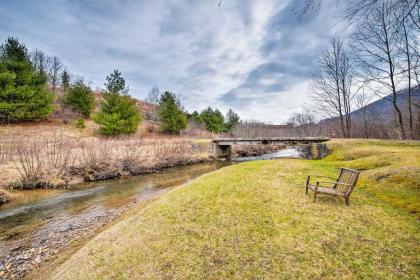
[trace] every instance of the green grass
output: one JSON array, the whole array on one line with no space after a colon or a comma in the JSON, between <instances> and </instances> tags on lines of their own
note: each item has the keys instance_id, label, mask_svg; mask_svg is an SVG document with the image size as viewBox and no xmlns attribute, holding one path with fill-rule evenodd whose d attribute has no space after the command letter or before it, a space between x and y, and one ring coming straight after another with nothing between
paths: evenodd
<instances>
[{"instance_id":1,"label":"green grass","mask_svg":"<svg viewBox=\"0 0 420 280\"><path fill-rule=\"evenodd\" d=\"M228 167L203 176L188 185L176 189L145 206L140 206L120 222L96 237L52 273L51 278L60 279L276 279L415 279L420 277L419 191L420 143L410 142L349 140L345 141L332 141L329 145L333 153L321 161L293 160L283 160L248 162ZM362 169L361 180L350 200L350 207L346 207L341 198L321 197L314 204L311 196L304 196L304 183L306 174L311 173L335 175L340 166Z\"/></svg>"}]
</instances>

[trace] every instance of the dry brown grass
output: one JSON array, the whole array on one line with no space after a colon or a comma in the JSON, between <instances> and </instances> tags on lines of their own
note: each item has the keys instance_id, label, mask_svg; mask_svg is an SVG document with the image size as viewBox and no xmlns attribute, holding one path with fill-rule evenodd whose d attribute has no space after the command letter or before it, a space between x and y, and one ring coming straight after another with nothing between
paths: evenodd
<instances>
[{"instance_id":1,"label":"dry brown grass","mask_svg":"<svg viewBox=\"0 0 420 280\"><path fill-rule=\"evenodd\" d=\"M205 160L210 156L211 150L210 142L206 145L198 144L188 138L164 136L159 134L153 134L145 137L138 134L129 137L111 138L94 137L94 126L89 122L88 129L82 131L69 126L65 126L52 123L45 123L41 125L19 125L0 127L0 167L5 171L0 173L0 179L4 187L12 185L18 188L61 187L68 185L76 177L81 177L89 181L126 175L146 173L170 166Z\"/></svg>"}]
</instances>

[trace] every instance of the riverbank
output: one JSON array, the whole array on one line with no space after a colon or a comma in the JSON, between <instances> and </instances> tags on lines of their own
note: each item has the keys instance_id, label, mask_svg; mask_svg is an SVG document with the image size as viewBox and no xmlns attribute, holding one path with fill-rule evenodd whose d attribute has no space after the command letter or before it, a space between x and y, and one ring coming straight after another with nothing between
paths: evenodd
<instances>
[{"instance_id":1,"label":"riverbank","mask_svg":"<svg viewBox=\"0 0 420 280\"><path fill-rule=\"evenodd\" d=\"M80 183L107 180L121 177L155 173L170 167L213 161L215 160L211 139L190 139L181 137L157 135L146 137L139 135L117 138L105 138L95 137L92 128L82 132L72 127L52 125L47 127L42 126L22 126L0 127L0 132L4 132L0 138L0 205L18 197L15 192L8 192L8 190L55 189L67 188ZM284 148L284 145L241 145L233 147L233 157L266 154Z\"/></svg>"},{"instance_id":2,"label":"riverbank","mask_svg":"<svg viewBox=\"0 0 420 280\"><path fill-rule=\"evenodd\" d=\"M10 130L2 127L0 132L7 132L0 135L0 181L1 201L6 202L9 198L13 199L13 193L6 191L10 189L23 190L45 188L65 188L83 182L91 182L129 176L154 173L174 166L191 164L215 160L210 140L202 141L180 137L157 135L146 137L139 135L129 137L111 138L94 137L92 132L82 132L68 126L53 126L49 128L32 126L28 127L13 126Z\"/></svg>"},{"instance_id":3,"label":"riverbank","mask_svg":"<svg viewBox=\"0 0 420 280\"><path fill-rule=\"evenodd\" d=\"M39 190L25 191L25 203L12 202L0 208L0 279L20 279L33 271L38 271L46 261L48 265L57 258L74 251L79 246L97 234L135 205L144 205L173 187L183 184L203 174L230 164L229 162L213 162L170 168L158 173L83 184L74 189L64 190Z\"/></svg>"},{"instance_id":4,"label":"riverbank","mask_svg":"<svg viewBox=\"0 0 420 280\"><path fill-rule=\"evenodd\" d=\"M280 160L248 162L228 167L206 175L186 186L167 193L143 208L133 208L133 213L96 237L59 267L48 273L51 279L145 278L234 278L335 279L369 278L374 274L376 279L416 279L419 275L419 214L420 142L346 140L335 140L328 144L333 154L319 161L284 159ZM311 196L304 196L304 183L307 174L320 174L336 176L340 166L362 170L360 181L350 200L350 207L346 207L341 198L322 197L314 204Z\"/></svg>"}]
</instances>

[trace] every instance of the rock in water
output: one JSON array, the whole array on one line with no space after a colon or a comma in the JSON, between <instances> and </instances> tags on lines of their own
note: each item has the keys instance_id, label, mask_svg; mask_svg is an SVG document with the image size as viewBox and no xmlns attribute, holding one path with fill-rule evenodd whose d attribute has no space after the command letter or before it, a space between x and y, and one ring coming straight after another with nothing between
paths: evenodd
<instances>
[{"instance_id":1,"label":"rock in water","mask_svg":"<svg viewBox=\"0 0 420 280\"><path fill-rule=\"evenodd\" d=\"M1 191L0 192L0 205L9 201L10 201L10 197L5 193Z\"/></svg>"}]
</instances>

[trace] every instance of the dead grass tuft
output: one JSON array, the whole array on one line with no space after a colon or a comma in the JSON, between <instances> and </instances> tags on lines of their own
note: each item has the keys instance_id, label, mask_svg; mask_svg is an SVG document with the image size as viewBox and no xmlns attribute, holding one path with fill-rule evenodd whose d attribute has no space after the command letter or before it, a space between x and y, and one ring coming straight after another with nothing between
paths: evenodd
<instances>
[{"instance_id":1,"label":"dead grass tuft","mask_svg":"<svg viewBox=\"0 0 420 280\"><path fill-rule=\"evenodd\" d=\"M136 136L128 137L110 138L87 137L80 134L70 134L68 130L64 132L34 134L30 132L24 133L18 130L7 135L0 140L0 167L8 172L0 173L0 179L5 184L20 189L46 187L64 187L74 178L80 176L87 181L93 181L127 175L147 173L171 166L207 160L211 153L211 143L198 144L189 139L177 137L170 137L156 136L152 138L140 138Z\"/></svg>"}]
</instances>

